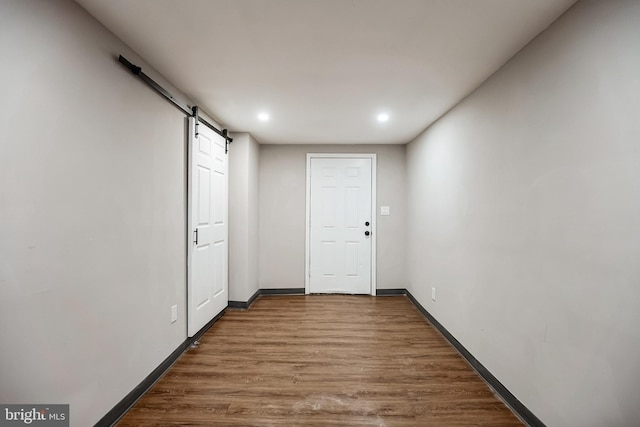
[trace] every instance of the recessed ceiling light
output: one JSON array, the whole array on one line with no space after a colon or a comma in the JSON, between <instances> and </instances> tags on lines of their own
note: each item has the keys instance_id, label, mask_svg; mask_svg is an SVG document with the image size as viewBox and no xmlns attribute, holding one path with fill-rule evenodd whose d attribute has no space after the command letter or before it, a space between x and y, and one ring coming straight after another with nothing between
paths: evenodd
<instances>
[{"instance_id":1,"label":"recessed ceiling light","mask_svg":"<svg viewBox=\"0 0 640 427\"><path fill-rule=\"evenodd\" d=\"M263 112L258 114L258 119L263 122L265 122L269 120L269 115L266 113Z\"/></svg>"},{"instance_id":2,"label":"recessed ceiling light","mask_svg":"<svg viewBox=\"0 0 640 427\"><path fill-rule=\"evenodd\" d=\"M382 122L380 123L387 122L389 119L389 114L387 113L379 113L377 116L377 118L378 122Z\"/></svg>"}]
</instances>

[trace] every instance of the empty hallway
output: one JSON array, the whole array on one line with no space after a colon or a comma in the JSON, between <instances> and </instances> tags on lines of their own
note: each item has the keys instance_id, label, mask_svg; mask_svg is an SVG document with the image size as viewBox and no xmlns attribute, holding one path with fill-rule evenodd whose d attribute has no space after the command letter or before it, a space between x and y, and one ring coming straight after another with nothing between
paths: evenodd
<instances>
[{"instance_id":1,"label":"empty hallway","mask_svg":"<svg viewBox=\"0 0 640 427\"><path fill-rule=\"evenodd\" d=\"M109 426L175 361L216 313L194 314L210 294L193 292L194 283L212 285L217 309L227 313L163 380L129 416L160 416L149 408L162 403L160 423L178 422L183 410L177 397L205 396L204 387L219 391L211 410L234 423L260 409L276 423L279 411L329 418L340 415L341 407L324 404L350 401L362 423L454 422L467 416L495 415L504 408L481 381L459 390L457 380L477 378L453 352L445 358L443 373L410 352L436 357L424 342L430 329L423 320L405 323L416 311L399 297L379 297L400 289L529 427L631 427L640 417L640 0L0 0L0 244L0 425L4 405L69 404L70 427ZM337 313L321 298L266 298L267 293L311 294L312 265L307 190L308 155L371 157L371 204L354 228L367 243L368 296L352 303L370 324L350 320L337 329L303 320L303 311ZM214 147L218 169L196 168L193 155L196 138L203 157ZM216 247L214 262L191 262L199 246ZM243 370L211 372L218 357L230 366L250 358ZM337 372L349 383L334 389L316 379ZM200 357L207 375L233 381L208 381L186 362ZM394 305L393 315L369 316L375 301ZM325 370L315 372L313 351L323 352ZM221 354L210 352L218 336L229 341ZM414 395L399 399L397 384L414 387ZM189 380L174 387L175 374L191 369ZM350 337L384 337L384 349L368 347L377 341ZM359 364L343 362L364 344ZM199 227L222 223L218 238ZM213 418L195 398L193 413ZM432 339L435 351L453 351L438 338ZM197 187L202 193L202 210L193 207ZM278 380L275 391L260 390L261 384ZM224 400L226 392L256 405ZM167 91L155 91L137 70ZM232 311L258 298L247 312ZM390 327L411 324L387 337ZM194 212L214 220L194 221ZM258 325L235 328L256 318ZM251 335L264 340L249 347ZM360 253L350 246L349 259Z\"/></svg>"}]
</instances>

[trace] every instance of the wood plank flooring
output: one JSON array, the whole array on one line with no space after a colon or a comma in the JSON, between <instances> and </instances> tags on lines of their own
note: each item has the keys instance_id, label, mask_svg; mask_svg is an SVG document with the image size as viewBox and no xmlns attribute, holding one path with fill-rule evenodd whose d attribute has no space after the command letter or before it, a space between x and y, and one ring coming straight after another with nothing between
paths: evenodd
<instances>
[{"instance_id":1,"label":"wood plank flooring","mask_svg":"<svg viewBox=\"0 0 640 427\"><path fill-rule=\"evenodd\" d=\"M493 395L489 388L404 296L369 297L363 296L314 295L310 296L262 296L246 311L229 310L201 339L199 347L186 352L169 371L119 422L118 426L158 426L181 425L222 426L517 426L523 425L504 404Z\"/></svg>"}]
</instances>

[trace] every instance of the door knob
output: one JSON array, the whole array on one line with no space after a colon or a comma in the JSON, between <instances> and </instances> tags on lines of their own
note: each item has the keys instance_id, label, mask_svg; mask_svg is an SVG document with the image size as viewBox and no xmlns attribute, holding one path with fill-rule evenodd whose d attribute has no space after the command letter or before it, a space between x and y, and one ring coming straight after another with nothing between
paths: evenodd
<instances>
[{"instance_id":1,"label":"door knob","mask_svg":"<svg viewBox=\"0 0 640 427\"><path fill-rule=\"evenodd\" d=\"M365 226L369 226L370 225L369 221L366 221L365 224Z\"/></svg>"},{"instance_id":2,"label":"door knob","mask_svg":"<svg viewBox=\"0 0 640 427\"><path fill-rule=\"evenodd\" d=\"M365 233L365 236L369 236L370 234L370 232L369 231L365 231L364 235Z\"/></svg>"}]
</instances>

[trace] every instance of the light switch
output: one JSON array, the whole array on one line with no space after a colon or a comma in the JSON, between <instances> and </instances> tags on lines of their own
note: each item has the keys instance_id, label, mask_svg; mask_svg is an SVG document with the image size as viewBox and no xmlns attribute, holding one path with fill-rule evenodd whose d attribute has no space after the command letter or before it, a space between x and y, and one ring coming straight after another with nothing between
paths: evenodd
<instances>
[{"instance_id":1,"label":"light switch","mask_svg":"<svg viewBox=\"0 0 640 427\"><path fill-rule=\"evenodd\" d=\"M381 206L380 209L380 215L383 216L389 216L390 214L390 207L388 206Z\"/></svg>"}]
</instances>

